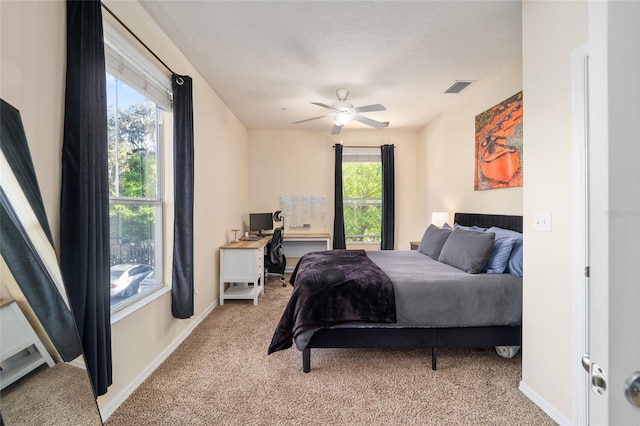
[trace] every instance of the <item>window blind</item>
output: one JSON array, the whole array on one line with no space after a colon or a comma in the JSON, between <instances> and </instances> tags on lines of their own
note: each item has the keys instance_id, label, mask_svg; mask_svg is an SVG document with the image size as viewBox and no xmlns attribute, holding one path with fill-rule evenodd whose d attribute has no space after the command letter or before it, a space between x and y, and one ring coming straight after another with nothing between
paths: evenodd
<instances>
[{"instance_id":1,"label":"window blind","mask_svg":"<svg viewBox=\"0 0 640 426\"><path fill-rule=\"evenodd\" d=\"M164 73L138 50L120 33L105 20L104 25L105 57L106 67L108 72L139 92L155 103L162 109L168 112L172 110L171 78Z\"/></svg>"},{"instance_id":2,"label":"window blind","mask_svg":"<svg viewBox=\"0 0 640 426\"><path fill-rule=\"evenodd\" d=\"M381 148L359 147L343 147L343 162L381 162Z\"/></svg>"}]
</instances>

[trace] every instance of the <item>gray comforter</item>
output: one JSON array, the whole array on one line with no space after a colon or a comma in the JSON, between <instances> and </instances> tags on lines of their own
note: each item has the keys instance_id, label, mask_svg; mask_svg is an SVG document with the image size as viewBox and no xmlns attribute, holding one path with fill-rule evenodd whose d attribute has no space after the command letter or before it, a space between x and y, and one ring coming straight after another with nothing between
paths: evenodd
<instances>
[{"instance_id":1,"label":"gray comforter","mask_svg":"<svg viewBox=\"0 0 640 426\"><path fill-rule=\"evenodd\" d=\"M389 276L394 286L397 323L384 326L439 327L463 327L505 325L509 326L520 325L522 316L522 278L509 274L469 274L456 268L436 261L415 250L410 251L368 251L367 255Z\"/></svg>"}]
</instances>

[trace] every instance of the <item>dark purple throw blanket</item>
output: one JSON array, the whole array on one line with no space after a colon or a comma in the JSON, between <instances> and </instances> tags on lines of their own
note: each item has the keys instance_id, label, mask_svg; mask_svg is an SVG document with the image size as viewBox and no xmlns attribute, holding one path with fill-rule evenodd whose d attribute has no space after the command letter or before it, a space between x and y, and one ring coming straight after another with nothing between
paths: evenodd
<instances>
[{"instance_id":1,"label":"dark purple throw blanket","mask_svg":"<svg viewBox=\"0 0 640 426\"><path fill-rule=\"evenodd\" d=\"M361 322L392 323L396 322L396 312L394 290L391 280L375 263L368 258L364 250L332 250L308 253L300 259L289 281L294 287L291 296L269 346L268 353L286 349L292 346L294 338L303 332L312 329L324 328L349 322Z\"/></svg>"}]
</instances>

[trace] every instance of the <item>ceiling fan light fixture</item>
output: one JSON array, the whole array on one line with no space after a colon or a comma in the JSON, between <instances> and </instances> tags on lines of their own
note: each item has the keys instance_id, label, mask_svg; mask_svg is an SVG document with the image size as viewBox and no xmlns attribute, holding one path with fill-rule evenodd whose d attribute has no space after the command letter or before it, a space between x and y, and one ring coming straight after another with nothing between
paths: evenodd
<instances>
[{"instance_id":1,"label":"ceiling fan light fixture","mask_svg":"<svg viewBox=\"0 0 640 426\"><path fill-rule=\"evenodd\" d=\"M330 115L334 124L338 126L343 126L349 123L354 119L356 114L354 109L352 105L348 103L344 102L338 102L331 107L332 111Z\"/></svg>"},{"instance_id":2,"label":"ceiling fan light fixture","mask_svg":"<svg viewBox=\"0 0 640 426\"><path fill-rule=\"evenodd\" d=\"M387 108L380 104L375 104L360 106L356 108L350 103L346 101L349 91L345 89L338 89L336 93L339 102L334 103L330 106L326 104L318 102L310 102L315 105L330 110L328 114L297 121L293 123L302 123L327 117L331 119L333 123L332 135L338 135L342 128L353 121L357 121L361 123L378 129L382 129L389 126L389 122L380 122L361 115L359 113L366 112L383 111Z\"/></svg>"}]
</instances>

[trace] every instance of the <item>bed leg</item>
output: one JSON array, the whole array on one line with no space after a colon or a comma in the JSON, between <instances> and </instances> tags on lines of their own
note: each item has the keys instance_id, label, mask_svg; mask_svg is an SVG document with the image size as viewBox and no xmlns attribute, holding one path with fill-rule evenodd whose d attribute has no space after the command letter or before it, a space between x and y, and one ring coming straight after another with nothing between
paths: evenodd
<instances>
[{"instance_id":1,"label":"bed leg","mask_svg":"<svg viewBox=\"0 0 640 426\"><path fill-rule=\"evenodd\" d=\"M303 366L303 372L305 373L309 373L311 365L310 360L310 348L306 348L302 350Z\"/></svg>"},{"instance_id":2,"label":"bed leg","mask_svg":"<svg viewBox=\"0 0 640 426\"><path fill-rule=\"evenodd\" d=\"M432 347L431 350L432 366L432 370L436 371L437 359L437 349L436 347Z\"/></svg>"}]
</instances>

